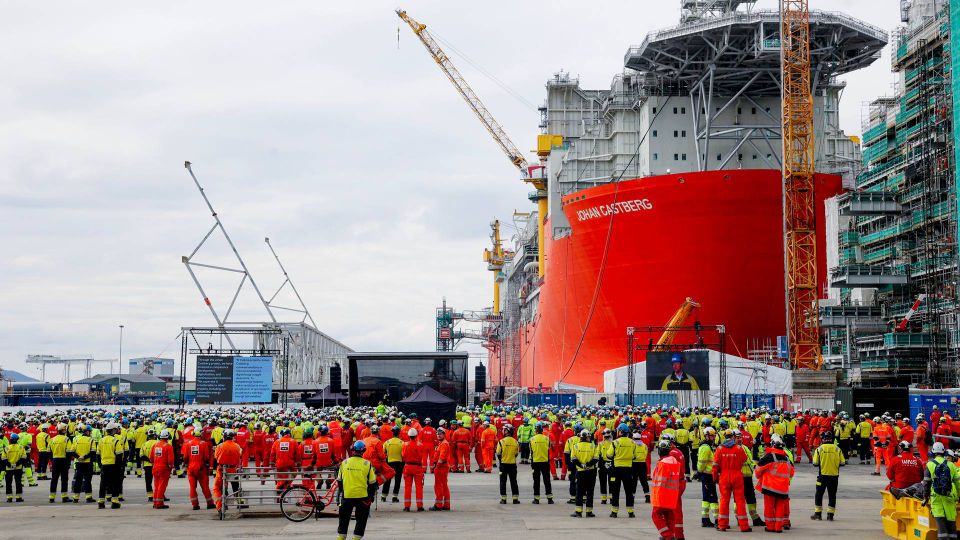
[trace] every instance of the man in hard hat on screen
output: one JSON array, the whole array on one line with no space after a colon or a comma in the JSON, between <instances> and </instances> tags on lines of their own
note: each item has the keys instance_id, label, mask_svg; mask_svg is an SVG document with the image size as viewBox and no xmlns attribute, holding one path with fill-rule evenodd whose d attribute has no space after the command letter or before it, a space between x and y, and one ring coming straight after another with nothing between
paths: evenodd
<instances>
[{"instance_id":1,"label":"man in hard hat on screen","mask_svg":"<svg viewBox=\"0 0 960 540\"><path fill-rule=\"evenodd\" d=\"M672 372L665 378L661 387L661 391L674 390L701 390L695 378L684 371L685 361L681 353L672 353L671 358Z\"/></svg>"}]
</instances>

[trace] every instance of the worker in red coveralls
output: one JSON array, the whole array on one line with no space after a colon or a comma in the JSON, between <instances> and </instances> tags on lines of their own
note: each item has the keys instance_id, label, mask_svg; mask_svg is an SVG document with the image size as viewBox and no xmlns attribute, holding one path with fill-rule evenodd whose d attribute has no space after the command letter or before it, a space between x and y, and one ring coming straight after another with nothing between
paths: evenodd
<instances>
[{"instance_id":1,"label":"worker in red coveralls","mask_svg":"<svg viewBox=\"0 0 960 540\"><path fill-rule=\"evenodd\" d=\"M428 417L424 419L422 430L421 428L419 438L424 451L423 465L426 472L431 472L435 463L433 459L433 453L437 443L437 432L432 426L432 419Z\"/></svg>"},{"instance_id":2,"label":"worker in red coveralls","mask_svg":"<svg viewBox=\"0 0 960 540\"><path fill-rule=\"evenodd\" d=\"M480 436L480 444L482 452L482 461L481 470L485 473L492 473L493 459L494 452L498 439L496 429L487 421L485 421Z\"/></svg>"},{"instance_id":3,"label":"worker in red coveralls","mask_svg":"<svg viewBox=\"0 0 960 540\"><path fill-rule=\"evenodd\" d=\"M288 428L283 428L280 433L281 436L273 445L270 452L270 463L273 465L277 472L276 490L278 495L284 491L289 486L294 475L292 473L296 466L297 456L297 443L291 437L291 430Z\"/></svg>"},{"instance_id":4,"label":"worker in red coveralls","mask_svg":"<svg viewBox=\"0 0 960 540\"><path fill-rule=\"evenodd\" d=\"M199 437L199 433L195 437L191 432L191 437L185 440L182 450L187 467L187 475L189 490L189 495L193 510L200 510L197 488L199 486L206 500L208 510L215 508L208 480L212 459L212 454L210 444L204 441Z\"/></svg>"},{"instance_id":5,"label":"worker in red coveralls","mask_svg":"<svg viewBox=\"0 0 960 540\"><path fill-rule=\"evenodd\" d=\"M809 461L812 461L812 457L810 441L810 428L805 420L802 416L797 418L796 436L797 444L795 459L797 464L801 462L803 454L805 453Z\"/></svg>"},{"instance_id":6,"label":"worker in red coveralls","mask_svg":"<svg viewBox=\"0 0 960 540\"><path fill-rule=\"evenodd\" d=\"M653 472L652 481L652 495L651 499L652 511L652 520L662 540L671 540L684 537L682 528L677 531L675 509L682 504L682 496L681 485L683 481L684 473L683 465L671 453L671 444L667 441L661 441L656 448L660 458Z\"/></svg>"},{"instance_id":7,"label":"worker in red coveralls","mask_svg":"<svg viewBox=\"0 0 960 540\"><path fill-rule=\"evenodd\" d=\"M730 497L733 496L735 502L736 518L741 532L747 532L753 529L747 519L747 507L744 492L743 476L741 469L748 460L748 456L742 447L736 443L734 432L729 429L724 432L724 441L717 449L714 455L714 465L712 473L719 490L719 515L716 528L721 531L729 530L729 515Z\"/></svg>"},{"instance_id":8,"label":"worker in red coveralls","mask_svg":"<svg viewBox=\"0 0 960 540\"><path fill-rule=\"evenodd\" d=\"M880 476L881 463L889 467L888 448L895 447L894 432L890 425L885 421L877 424L873 431L873 435L875 470L871 475Z\"/></svg>"},{"instance_id":9,"label":"worker in red coveralls","mask_svg":"<svg viewBox=\"0 0 960 540\"><path fill-rule=\"evenodd\" d=\"M682 540L684 537L684 522L682 496L685 491L687 483L685 476L681 476L680 483L680 488L679 492L680 496L674 509L674 528L677 539ZM675 440L668 439L670 446L669 456L673 457L681 466L681 470L686 471L686 458L682 450L677 447ZM637 434L634 434L635 439Z\"/></svg>"},{"instance_id":10,"label":"worker in red coveralls","mask_svg":"<svg viewBox=\"0 0 960 540\"><path fill-rule=\"evenodd\" d=\"M341 422L342 428L340 436L341 436L341 445L345 456L346 450L352 447L353 443L356 439L354 428L353 424L348 419L344 417Z\"/></svg>"},{"instance_id":11,"label":"worker in red coveralls","mask_svg":"<svg viewBox=\"0 0 960 540\"><path fill-rule=\"evenodd\" d=\"M236 473L240 467L240 461L242 453L240 447L234 442L235 432L231 429L226 429L223 433L223 441L216 448L214 452L214 458L217 466L213 489L213 493L215 505L218 510L222 509L223 503L223 498L226 494L226 487L225 474L230 473ZM234 493L239 492L240 487L239 481L232 481L231 483Z\"/></svg>"},{"instance_id":12,"label":"worker in red coveralls","mask_svg":"<svg viewBox=\"0 0 960 540\"><path fill-rule=\"evenodd\" d=\"M160 431L159 440L153 447L150 452L153 471L153 477L154 493L153 500L155 509L166 509L170 507L165 504L165 492L168 485L171 474L175 466L174 453L173 447L170 445L171 433L167 428Z\"/></svg>"},{"instance_id":13,"label":"worker in red coveralls","mask_svg":"<svg viewBox=\"0 0 960 540\"><path fill-rule=\"evenodd\" d=\"M904 489L922 481L924 474L924 462L912 453L912 445L906 441L901 441L898 446L900 450L900 454L894 457L887 468L886 473L890 483L887 487L887 489L893 488Z\"/></svg>"},{"instance_id":14,"label":"worker in red coveralls","mask_svg":"<svg viewBox=\"0 0 960 540\"><path fill-rule=\"evenodd\" d=\"M448 482L449 466L449 460L452 453L450 444L446 439L446 430L441 428L436 431L436 435L438 442L434 450L431 459L434 464L434 481L435 501L434 505L430 508L431 511L450 510L451 500Z\"/></svg>"},{"instance_id":15,"label":"worker in red coveralls","mask_svg":"<svg viewBox=\"0 0 960 540\"><path fill-rule=\"evenodd\" d=\"M316 469L331 469L335 467L337 463L333 451L333 442L329 435L328 427L325 425L319 426L319 436L314 440ZM328 479L327 488L333 482Z\"/></svg>"},{"instance_id":16,"label":"worker in red coveralls","mask_svg":"<svg viewBox=\"0 0 960 540\"><path fill-rule=\"evenodd\" d=\"M464 472L471 473L470 456L470 450L472 446L472 440L470 430L457 423L460 427L456 429L453 435L452 440L455 446L457 455L457 469L453 472Z\"/></svg>"},{"instance_id":17,"label":"worker in red coveralls","mask_svg":"<svg viewBox=\"0 0 960 540\"><path fill-rule=\"evenodd\" d=\"M912 426L911 426L909 418L905 418L901 420L902 426L900 429L900 442L905 441L910 442L912 446L915 442L915 432Z\"/></svg>"},{"instance_id":18,"label":"worker in red coveralls","mask_svg":"<svg viewBox=\"0 0 960 540\"><path fill-rule=\"evenodd\" d=\"M548 458L550 474L554 480L558 480L557 467L558 459L561 463L561 471L565 477L566 463L562 452L563 447L559 442L559 440L552 430L547 430L544 434L549 438L549 456Z\"/></svg>"},{"instance_id":19,"label":"worker in red coveralls","mask_svg":"<svg viewBox=\"0 0 960 540\"><path fill-rule=\"evenodd\" d=\"M567 440L575 435L572 425L568 424L559 434L559 437L556 438L556 451L557 457L551 460L554 461L559 460L561 464L560 480L565 480L568 473L568 464L564 456L563 449L565 448ZM554 425L558 425L560 423L555 421ZM557 479L556 473L552 478ZM575 471L570 471L572 475ZM555 467L552 471L555 472Z\"/></svg>"},{"instance_id":20,"label":"worker in red coveralls","mask_svg":"<svg viewBox=\"0 0 960 540\"><path fill-rule=\"evenodd\" d=\"M422 464L422 449L417 438L417 432L414 428L410 428L407 433L410 440L404 443L402 451L402 455L404 464L403 474L404 484L404 512L411 512L411 501L412 489L415 484L416 490L416 503L418 512L424 511L423 498L424 470Z\"/></svg>"},{"instance_id":21,"label":"worker in red coveralls","mask_svg":"<svg viewBox=\"0 0 960 540\"><path fill-rule=\"evenodd\" d=\"M312 427L304 429L303 436L303 440L298 446L296 459L302 472L302 482L305 488L313 490L316 486L315 479L316 475L308 472L316 469L316 453L317 455L316 443L313 438L314 432Z\"/></svg>"},{"instance_id":22,"label":"worker in red coveralls","mask_svg":"<svg viewBox=\"0 0 960 540\"><path fill-rule=\"evenodd\" d=\"M263 443L263 451L262 449L263 456L260 467L269 468L271 464L270 458L270 454L274 444L279 438L279 433L277 433L276 424L271 423L268 429L265 433ZM261 484L263 484L265 480L261 480Z\"/></svg>"},{"instance_id":23,"label":"worker in red coveralls","mask_svg":"<svg viewBox=\"0 0 960 540\"><path fill-rule=\"evenodd\" d=\"M244 467L248 466L250 459L250 452L251 438L250 433L246 424L241 422L235 422L234 427L236 432L235 441L241 448L242 453L241 458L241 466Z\"/></svg>"},{"instance_id":24,"label":"worker in red coveralls","mask_svg":"<svg viewBox=\"0 0 960 540\"><path fill-rule=\"evenodd\" d=\"M646 445L648 449L654 447L655 436L654 433L655 428L655 424L648 423L646 428L641 431L640 436L641 441ZM652 452L648 452L646 457L647 475L647 480L651 479L652 465Z\"/></svg>"},{"instance_id":25,"label":"worker in red coveralls","mask_svg":"<svg viewBox=\"0 0 960 540\"><path fill-rule=\"evenodd\" d=\"M928 459L929 448L932 444L932 435L928 426L921 412L916 418L917 428L915 432L915 445L919 453L919 456L923 463L926 463Z\"/></svg>"},{"instance_id":26,"label":"worker in red coveralls","mask_svg":"<svg viewBox=\"0 0 960 540\"><path fill-rule=\"evenodd\" d=\"M937 405L934 405L932 412L930 416L930 425L934 427L939 426L939 421L942 415L941 411L939 410Z\"/></svg>"},{"instance_id":27,"label":"worker in red coveralls","mask_svg":"<svg viewBox=\"0 0 960 540\"><path fill-rule=\"evenodd\" d=\"M250 447L254 462L254 465L259 468L263 464L264 444L265 433L263 430L263 426L261 423L257 423L251 437L251 443Z\"/></svg>"},{"instance_id":28,"label":"worker in red coveralls","mask_svg":"<svg viewBox=\"0 0 960 540\"><path fill-rule=\"evenodd\" d=\"M773 434L771 438L771 446L767 448L764 455L759 461L755 471L757 479L756 490L764 494L764 520L766 524L766 532L782 532L785 524L789 522L789 492L790 482L795 472L794 467L784 449L784 442L778 434Z\"/></svg>"},{"instance_id":29,"label":"worker in red coveralls","mask_svg":"<svg viewBox=\"0 0 960 540\"><path fill-rule=\"evenodd\" d=\"M474 457L476 461L478 470L480 472L485 472L484 462L482 452L482 443L481 438L482 432L488 427L475 420L472 424L472 428L471 432L473 444ZM489 423L486 419L484 422Z\"/></svg>"}]
</instances>

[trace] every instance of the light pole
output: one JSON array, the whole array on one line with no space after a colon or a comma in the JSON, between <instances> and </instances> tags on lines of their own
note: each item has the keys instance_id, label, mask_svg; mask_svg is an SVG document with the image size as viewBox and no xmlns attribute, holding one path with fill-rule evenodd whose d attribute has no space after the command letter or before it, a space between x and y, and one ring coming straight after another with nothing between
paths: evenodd
<instances>
[{"instance_id":1,"label":"light pole","mask_svg":"<svg viewBox=\"0 0 960 540\"><path fill-rule=\"evenodd\" d=\"M119 328L120 332L119 351L118 363L117 374L117 394L120 390L120 375L122 368L122 355L123 337L123 333L124 325L120 323Z\"/></svg>"}]
</instances>

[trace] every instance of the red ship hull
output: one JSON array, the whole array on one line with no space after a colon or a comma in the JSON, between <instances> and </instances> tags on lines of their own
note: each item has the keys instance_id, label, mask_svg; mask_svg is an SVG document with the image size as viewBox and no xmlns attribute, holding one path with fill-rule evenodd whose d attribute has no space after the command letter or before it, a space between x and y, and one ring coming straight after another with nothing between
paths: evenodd
<instances>
[{"instance_id":1,"label":"red ship hull","mask_svg":"<svg viewBox=\"0 0 960 540\"><path fill-rule=\"evenodd\" d=\"M571 225L573 234L554 241L546 234L545 277L540 289L537 316L514 335L520 346L519 367L493 353L490 357L491 382L508 386L550 387L559 382L603 390L603 373L626 363L626 327L664 325L688 296L702 305L694 316L704 324L726 325L728 351L744 356L750 339L774 340L785 333L785 290L781 176L778 170L739 170L686 173L630 180L583 190L563 198L563 210ZM817 221L823 224L823 201L842 192L840 176L816 175ZM820 226L818 246L819 282L826 283L824 227Z\"/></svg>"}]
</instances>

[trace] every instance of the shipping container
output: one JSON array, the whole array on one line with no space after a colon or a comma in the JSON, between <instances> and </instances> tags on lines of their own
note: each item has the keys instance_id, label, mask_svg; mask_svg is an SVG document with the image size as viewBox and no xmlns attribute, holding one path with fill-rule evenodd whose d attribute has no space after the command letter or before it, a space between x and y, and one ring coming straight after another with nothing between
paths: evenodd
<instances>
[{"instance_id":1,"label":"shipping container","mask_svg":"<svg viewBox=\"0 0 960 540\"><path fill-rule=\"evenodd\" d=\"M549 393L539 394L536 393L532 394L526 394L522 395L520 401L522 405L530 407L545 406L558 406L575 407L577 400L576 394L567 394Z\"/></svg>"},{"instance_id":2,"label":"shipping container","mask_svg":"<svg viewBox=\"0 0 960 540\"><path fill-rule=\"evenodd\" d=\"M616 393L577 393L577 406L583 407L588 406L600 407L605 406L613 406L616 402Z\"/></svg>"},{"instance_id":3,"label":"shipping container","mask_svg":"<svg viewBox=\"0 0 960 540\"><path fill-rule=\"evenodd\" d=\"M909 394L909 400L910 420L915 419L918 414L923 414L928 420L935 405L941 412L947 412L952 416L956 416L958 399L957 394Z\"/></svg>"},{"instance_id":4,"label":"shipping container","mask_svg":"<svg viewBox=\"0 0 960 540\"><path fill-rule=\"evenodd\" d=\"M645 404L656 407L669 407L677 405L677 396L675 392L658 392L656 393L644 393L634 394L632 405L637 406ZM627 393L620 393L616 395L616 404L620 406L630 405Z\"/></svg>"},{"instance_id":5,"label":"shipping container","mask_svg":"<svg viewBox=\"0 0 960 540\"><path fill-rule=\"evenodd\" d=\"M776 396L772 394L730 394L730 399L729 401L731 410L741 410L749 408L754 408L765 407L769 409L775 408L776 402Z\"/></svg>"},{"instance_id":6,"label":"shipping container","mask_svg":"<svg viewBox=\"0 0 960 540\"><path fill-rule=\"evenodd\" d=\"M857 418L861 414L866 414L871 417L878 416L886 412L892 415L899 413L905 415L910 414L909 392L907 388L856 388L842 387L836 390L834 403L830 408L849 413L853 418Z\"/></svg>"}]
</instances>

